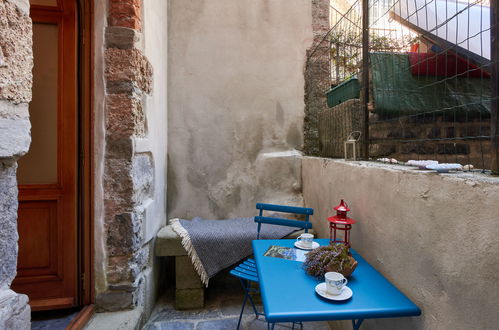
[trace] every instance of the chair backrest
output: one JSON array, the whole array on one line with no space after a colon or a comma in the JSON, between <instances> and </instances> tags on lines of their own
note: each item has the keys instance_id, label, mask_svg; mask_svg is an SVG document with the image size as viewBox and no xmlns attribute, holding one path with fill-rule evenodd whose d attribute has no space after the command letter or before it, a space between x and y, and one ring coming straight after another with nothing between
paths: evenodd
<instances>
[{"instance_id":1,"label":"chair backrest","mask_svg":"<svg viewBox=\"0 0 499 330\"><path fill-rule=\"evenodd\" d=\"M259 211L259 215L254 217L254 221L258 223L257 234L257 239L259 239L260 232L262 223L278 225L299 228L303 229L308 233L308 229L312 228L312 224L309 220L309 216L313 214L313 209L309 208L289 206L277 205L273 204L257 203L256 207ZM305 215L305 220L300 220L288 219L276 217L269 217L263 216L263 211L272 211L284 213Z\"/></svg>"}]
</instances>

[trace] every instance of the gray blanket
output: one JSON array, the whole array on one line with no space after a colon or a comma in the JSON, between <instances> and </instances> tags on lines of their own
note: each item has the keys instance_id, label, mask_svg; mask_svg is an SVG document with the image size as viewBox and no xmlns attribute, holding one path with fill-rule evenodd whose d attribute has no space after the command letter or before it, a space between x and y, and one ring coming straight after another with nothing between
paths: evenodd
<instances>
[{"instance_id":1,"label":"gray blanket","mask_svg":"<svg viewBox=\"0 0 499 330\"><path fill-rule=\"evenodd\" d=\"M210 278L225 268L234 264L252 254L252 250L251 241L257 238L257 223L254 222L254 218L241 218L222 220L207 220L197 217L191 220L175 219L170 220L173 229L182 239L182 244L191 258L194 266L198 272L204 284L207 286ZM295 228L265 224L262 224L260 235L260 239L276 239L281 238L296 230Z\"/></svg>"}]
</instances>

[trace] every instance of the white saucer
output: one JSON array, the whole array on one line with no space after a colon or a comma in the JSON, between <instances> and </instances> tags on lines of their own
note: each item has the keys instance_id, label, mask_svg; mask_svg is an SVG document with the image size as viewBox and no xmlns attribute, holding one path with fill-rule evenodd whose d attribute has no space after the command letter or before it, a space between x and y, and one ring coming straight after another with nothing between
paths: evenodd
<instances>
[{"instance_id":1,"label":"white saucer","mask_svg":"<svg viewBox=\"0 0 499 330\"><path fill-rule=\"evenodd\" d=\"M301 241L295 241L294 246L300 249L307 250L312 250L317 248L321 245L320 244L316 242L312 242L312 247L305 247L299 242Z\"/></svg>"},{"instance_id":2,"label":"white saucer","mask_svg":"<svg viewBox=\"0 0 499 330\"><path fill-rule=\"evenodd\" d=\"M327 299L339 301L346 300L352 297L353 293L351 289L347 286L344 286L341 293L338 295L333 295L327 292L326 289L326 283L322 282L315 287L315 291L321 296Z\"/></svg>"}]
</instances>

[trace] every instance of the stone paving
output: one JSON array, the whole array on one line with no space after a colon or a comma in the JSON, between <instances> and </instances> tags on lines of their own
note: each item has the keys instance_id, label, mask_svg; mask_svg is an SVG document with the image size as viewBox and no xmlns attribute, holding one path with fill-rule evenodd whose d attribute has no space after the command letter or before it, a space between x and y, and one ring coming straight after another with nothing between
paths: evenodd
<instances>
[{"instance_id":1,"label":"stone paving","mask_svg":"<svg viewBox=\"0 0 499 330\"><path fill-rule=\"evenodd\" d=\"M78 313L78 310L71 309L73 310L60 310L41 312L33 312L32 315L31 326L31 330L64 330L67 326Z\"/></svg>"},{"instance_id":2,"label":"stone paving","mask_svg":"<svg viewBox=\"0 0 499 330\"><path fill-rule=\"evenodd\" d=\"M215 281L210 282L210 286L206 291L205 308L201 309L182 311L175 310L173 306L173 291L170 291L157 302L156 307L148 322L143 329L148 330L211 330L236 329L241 305L243 297L242 289L238 281L223 275L222 280L215 278ZM248 330L252 330L267 329L267 325L262 315L257 320L249 303L246 306L241 329ZM330 328L327 322L309 322L304 324L303 329L313 330L329 330ZM275 330L291 329L291 323L277 324ZM257 307L259 311L263 311L262 304L258 302Z\"/></svg>"}]
</instances>

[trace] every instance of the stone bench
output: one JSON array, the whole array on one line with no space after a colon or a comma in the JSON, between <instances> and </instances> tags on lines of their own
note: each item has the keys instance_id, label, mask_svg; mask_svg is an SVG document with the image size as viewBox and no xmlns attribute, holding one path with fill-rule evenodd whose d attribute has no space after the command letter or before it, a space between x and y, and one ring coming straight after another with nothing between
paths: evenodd
<instances>
[{"instance_id":1,"label":"stone bench","mask_svg":"<svg viewBox=\"0 0 499 330\"><path fill-rule=\"evenodd\" d=\"M197 272L192 264L191 260L181 243L181 239L173 229L171 225L166 225L158 232L155 247L155 252L156 256L171 256L175 257L175 309L181 309L204 308L204 286ZM295 239L304 231L300 230L292 233L284 238ZM312 228L309 232L315 234Z\"/></svg>"}]
</instances>

